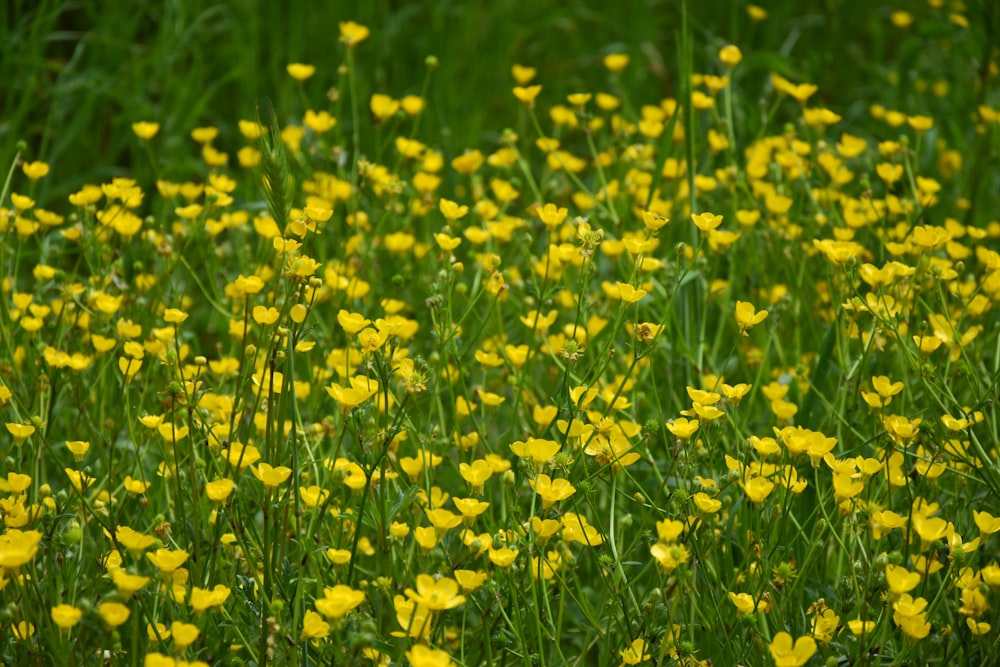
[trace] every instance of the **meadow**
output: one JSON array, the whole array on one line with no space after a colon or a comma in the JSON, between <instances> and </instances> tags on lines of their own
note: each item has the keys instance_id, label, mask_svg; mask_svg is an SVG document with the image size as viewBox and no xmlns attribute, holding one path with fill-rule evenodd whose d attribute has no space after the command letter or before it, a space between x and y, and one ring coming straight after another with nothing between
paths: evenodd
<instances>
[{"instance_id":1,"label":"meadow","mask_svg":"<svg viewBox=\"0 0 1000 667\"><path fill-rule=\"evenodd\" d=\"M1000 654L1000 430L996 410L1000 377L1000 8L988 0L762 3L639 0L612 11L599 2L331 2L320 17L295 3L43 1L0 11L0 423L0 663L14 665L412 665L416 667L622 665L993 665Z\"/></svg>"}]
</instances>

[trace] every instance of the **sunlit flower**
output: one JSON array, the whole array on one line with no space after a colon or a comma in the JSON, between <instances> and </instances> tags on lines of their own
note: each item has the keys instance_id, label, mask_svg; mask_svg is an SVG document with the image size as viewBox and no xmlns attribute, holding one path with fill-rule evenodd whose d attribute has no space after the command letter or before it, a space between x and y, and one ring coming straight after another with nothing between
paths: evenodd
<instances>
[{"instance_id":1,"label":"sunlit flower","mask_svg":"<svg viewBox=\"0 0 1000 667\"><path fill-rule=\"evenodd\" d=\"M464 595L459 594L459 584L455 580L445 577L437 579L427 574L418 574L416 580L416 589L408 588L404 591L407 598L431 611L436 611L456 608L464 603L466 599Z\"/></svg>"},{"instance_id":2,"label":"sunlit flower","mask_svg":"<svg viewBox=\"0 0 1000 667\"><path fill-rule=\"evenodd\" d=\"M274 467L266 463L260 463L256 466L251 468L252 472L264 485L269 494L273 492L288 479L292 472L290 468L283 466Z\"/></svg>"},{"instance_id":3,"label":"sunlit flower","mask_svg":"<svg viewBox=\"0 0 1000 667\"><path fill-rule=\"evenodd\" d=\"M148 121L138 121L140 122L133 123L131 127L135 135L139 138L146 141L150 140L156 136L160 129L159 123Z\"/></svg>"},{"instance_id":4,"label":"sunlit flower","mask_svg":"<svg viewBox=\"0 0 1000 667\"><path fill-rule=\"evenodd\" d=\"M535 479L529 480L531 486L543 501L543 508L548 509L554 503L565 499L573 495L577 489L566 479L558 479L552 480L548 475L541 473Z\"/></svg>"},{"instance_id":5,"label":"sunlit flower","mask_svg":"<svg viewBox=\"0 0 1000 667\"><path fill-rule=\"evenodd\" d=\"M126 622L130 615L130 611L128 607L123 604L116 602L103 602L98 607L98 613L108 626L115 628Z\"/></svg>"},{"instance_id":6,"label":"sunlit flower","mask_svg":"<svg viewBox=\"0 0 1000 667\"><path fill-rule=\"evenodd\" d=\"M54 623L60 628L65 630L73 627L79 622L83 614L82 610L74 606L64 603L51 608L51 617Z\"/></svg>"},{"instance_id":7,"label":"sunlit flower","mask_svg":"<svg viewBox=\"0 0 1000 667\"><path fill-rule=\"evenodd\" d=\"M286 66L286 70L290 76L298 81L304 81L312 77L316 71L316 67L310 64L296 63L292 63Z\"/></svg>"},{"instance_id":8,"label":"sunlit flower","mask_svg":"<svg viewBox=\"0 0 1000 667\"><path fill-rule=\"evenodd\" d=\"M751 328L763 321L769 315L767 310L756 311L754 307L751 303L737 300L735 310L735 318L741 334L746 336Z\"/></svg>"},{"instance_id":9,"label":"sunlit flower","mask_svg":"<svg viewBox=\"0 0 1000 667\"><path fill-rule=\"evenodd\" d=\"M353 21L339 22L340 41L345 44L348 48L352 48L369 37L370 32L369 28Z\"/></svg>"},{"instance_id":10,"label":"sunlit flower","mask_svg":"<svg viewBox=\"0 0 1000 667\"><path fill-rule=\"evenodd\" d=\"M629 63L629 55L622 53L613 53L604 57L603 62L604 66L611 72L621 72Z\"/></svg>"},{"instance_id":11,"label":"sunlit flower","mask_svg":"<svg viewBox=\"0 0 1000 667\"><path fill-rule=\"evenodd\" d=\"M162 574L170 574L174 572L179 568L187 561L189 554L183 550L172 550L164 548L159 548L155 552L146 554L146 556L153 565L157 567Z\"/></svg>"},{"instance_id":12,"label":"sunlit flower","mask_svg":"<svg viewBox=\"0 0 1000 667\"><path fill-rule=\"evenodd\" d=\"M314 604L317 610L328 619L340 618L364 602L366 596L364 591L357 590L345 585L339 584L335 586L324 588L324 594L322 598L316 600Z\"/></svg>"},{"instance_id":13,"label":"sunlit flower","mask_svg":"<svg viewBox=\"0 0 1000 667\"><path fill-rule=\"evenodd\" d=\"M815 653L817 648L815 640L809 636L803 636L793 641L792 636L788 633L783 631L775 634L769 647L770 653L775 661L776 667L802 667Z\"/></svg>"}]
</instances>

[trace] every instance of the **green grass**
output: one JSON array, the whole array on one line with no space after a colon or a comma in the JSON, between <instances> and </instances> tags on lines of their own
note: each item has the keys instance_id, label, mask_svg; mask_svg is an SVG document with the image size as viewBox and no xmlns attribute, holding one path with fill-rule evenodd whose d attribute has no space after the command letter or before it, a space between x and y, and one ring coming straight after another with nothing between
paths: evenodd
<instances>
[{"instance_id":1,"label":"green grass","mask_svg":"<svg viewBox=\"0 0 1000 667\"><path fill-rule=\"evenodd\" d=\"M1000 470L997 466L1000 298L998 11L989 1L907 7L913 24L901 27L896 4L853 1L780 4L762 21L730 2L633 2L613 11L604 3L334 2L321 13L246 0L213 4L49 2L0 10L0 164L0 414L0 661L11 664L401 664L427 665L988 664L998 649ZM368 107L373 94L423 97L424 110L376 119ZM537 67L535 105L518 102L511 65ZM210 125L229 161L214 165L190 131ZM352 48L341 43L339 23L353 19L372 32ZM328 132L302 130L306 110L330 112L337 122ZM315 65L315 75L299 83L285 69L293 61ZM719 49L733 43L743 52L739 65L724 66ZM479 149L485 164L466 170L456 158ZM159 123L151 138L132 131L138 120ZM631 60L618 72L603 60L616 52ZM823 108L837 116L826 125L805 120ZM421 141L417 157L405 156L406 140Z\"/></svg>"}]
</instances>

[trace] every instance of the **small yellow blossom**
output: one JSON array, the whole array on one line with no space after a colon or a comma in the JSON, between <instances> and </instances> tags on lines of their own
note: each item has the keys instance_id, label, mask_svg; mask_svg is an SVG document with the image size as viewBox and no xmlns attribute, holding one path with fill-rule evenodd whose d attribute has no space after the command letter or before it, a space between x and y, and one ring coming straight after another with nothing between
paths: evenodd
<instances>
[{"instance_id":1,"label":"small yellow blossom","mask_svg":"<svg viewBox=\"0 0 1000 667\"><path fill-rule=\"evenodd\" d=\"M628 55L623 53L613 53L604 57L603 62L604 66L611 72L619 72L626 68L630 59Z\"/></svg>"},{"instance_id":2,"label":"small yellow blossom","mask_svg":"<svg viewBox=\"0 0 1000 667\"><path fill-rule=\"evenodd\" d=\"M723 218L724 217L707 212L706 213L696 214L692 214L691 218L699 229L704 232L707 232L715 229L721 225Z\"/></svg>"},{"instance_id":3,"label":"small yellow blossom","mask_svg":"<svg viewBox=\"0 0 1000 667\"><path fill-rule=\"evenodd\" d=\"M720 50L719 55L720 60L726 67L731 68L736 66L742 59L742 53L739 48L734 45L727 45Z\"/></svg>"},{"instance_id":4,"label":"small yellow blossom","mask_svg":"<svg viewBox=\"0 0 1000 667\"><path fill-rule=\"evenodd\" d=\"M534 106L535 100L542 90L542 85L526 86L518 86L513 89L513 93L517 99L530 108Z\"/></svg>"},{"instance_id":5,"label":"small yellow blossom","mask_svg":"<svg viewBox=\"0 0 1000 667\"><path fill-rule=\"evenodd\" d=\"M83 614L82 610L69 604L61 604L51 608L51 617L54 623L60 628L64 630L71 628L79 622Z\"/></svg>"},{"instance_id":6,"label":"small yellow blossom","mask_svg":"<svg viewBox=\"0 0 1000 667\"><path fill-rule=\"evenodd\" d=\"M98 607L98 613L108 626L115 628L126 622L130 615L130 611L128 607L123 604L116 602L103 602Z\"/></svg>"},{"instance_id":7,"label":"small yellow blossom","mask_svg":"<svg viewBox=\"0 0 1000 667\"><path fill-rule=\"evenodd\" d=\"M26 177L35 182L48 174L50 170L49 164L39 161L32 162L25 162L22 166L22 171Z\"/></svg>"},{"instance_id":8,"label":"small yellow blossom","mask_svg":"<svg viewBox=\"0 0 1000 667\"><path fill-rule=\"evenodd\" d=\"M353 21L339 22L339 31L340 35L339 40L349 48L352 48L366 39L370 34L370 29Z\"/></svg>"},{"instance_id":9,"label":"small yellow blossom","mask_svg":"<svg viewBox=\"0 0 1000 667\"><path fill-rule=\"evenodd\" d=\"M775 634L769 647L770 652L777 667L803 667L817 650L816 641L810 636L803 636L793 641L789 633L783 631Z\"/></svg>"},{"instance_id":10,"label":"small yellow blossom","mask_svg":"<svg viewBox=\"0 0 1000 667\"><path fill-rule=\"evenodd\" d=\"M304 81L312 77L316 73L316 68L314 65L299 63L292 63L286 66L286 71L291 77L298 81Z\"/></svg>"},{"instance_id":11,"label":"small yellow blossom","mask_svg":"<svg viewBox=\"0 0 1000 667\"><path fill-rule=\"evenodd\" d=\"M148 141L155 137L159 131L160 127L159 123L147 121L138 121L140 122L133 123L131 127L135 135L140 139Z\"/></svg>"},{"instance_id":12,"label":"small yellow blossom","mask_svg":"<svg viewBox=\"0 0 1000 667\"><path fill-rule=\"evenodd\" d=\"M735 318L741 334L747 336L750 329L764 320L769 315L767 310L756 311L754 307L751 303L737 300L735 310Z\"/></svg>"}]
</instances>

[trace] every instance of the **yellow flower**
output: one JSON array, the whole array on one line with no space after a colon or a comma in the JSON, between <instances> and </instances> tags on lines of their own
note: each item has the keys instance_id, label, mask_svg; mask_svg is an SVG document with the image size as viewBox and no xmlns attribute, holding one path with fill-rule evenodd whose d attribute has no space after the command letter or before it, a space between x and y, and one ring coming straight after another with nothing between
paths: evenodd
<instances>
[{"instance_id":1,"label":"yellow flower","mask_svg":"<svg viewBox=\"0 0 1000 667\"><path fill-rule=\"evenodd\" d=\"M932 250L941 247L952 239L952 234L943 228L931 225L917 225L911 232L910 238L914 244L925 250Z\"/></svg>"},{"instance_id":2,"label":"yellow flower","mask_svg":"<svg viewBox=\"0 0 1000 667\"><path fill-rule=\"evenodd\" d=\"M32 477L28 475L11 471L7 473L6 478L0 478L0 491L14 495L19 495L29 488L32 482Z\"/></svg>"},{"instance_id":3,"label":"yellow flower","mask_svg":"<svg viewBox=\"0 0 1000 667\"><path fill-rule=\"evenodd\" d=\"M18 211L26 211L35 206L36 202L29 197L13 192L10 194L11 202Z\"/></svg>"},{"instance_id":4,"label":"yellow flower","mask_svg":"<svg viewBox=\"0 0 1000 667\"><path fill-rule=\"evenodd\" d=\"M305 640L308 639L317 639L327 637L329 632L330 627L320 614L312 610L306 610L303 619L303 629L299 639Z\"/></svg>"},{"instance_id":5,"label":"yellow flower","mask_svg":"<svg viewBox=\"0 0 1000 667\"><path fill-rule=\"evenodd\" d=\"M5 423L5 426L8 431L14 438L15 444L19 445L24 442L24 440L31 436L36 430L34 426L29 424L9 423Z\"/></svg>"},{"instance_id":6,"label":"yellow flower","mask_svg":"<svg viewBox=\"0 0 1000 667\"><path fill-rule=\"evenodd\" d=\"M429 610L434 611L453 609L463 604L466 600L464 595L459 594L459 583L451 578L443 577L436 580L433 576L426 574L418 574L416 581L416 589L406 588L405 593L406 597Z\"/></svg>"},{"instance_id":7,"label":"yellow flower","mask_svg":"<svg viewBox=\"0 0 1000 667\"><path fill-rule=\"evenodd\" d=\"M183 651L198 638L200 631L197 626L187 623L175 621L171 625L170 631L174 644L178 651Z\"/></svg>"},{"instance_id":8,"label":"yellow flower","mask_svg":"<svg viewBox=\"0 0 1000 667\"><path fill-rule=\"evenodd\" d=\"M104 602L99 605L98 610L99 614L108 626L115 628L126 622L130 615L130 609L123 604L116 602Z\"/></svg>"},{"instance_id":9,"label":"yellow flower","mask_svg":"<svg viewBox=\"0 0 1000 667\"><path fill-rule=\"evenodd\" d=\"M742 53L739 48L734 45L727 45L720 50L719 55L720 60L726 67L731 68L736 66L742 59Z\"/></svg>"},{"instance_id":10,"label":"yellow flower","mask_svg":"<svg viewBox=\"0 0 1000 667\"><path fill-rule=\"evenodd\" d=\"M966 623L973 636L978 637L989 633L991 626L989 623L983 622L978 622L973 618L967 616Z\"/></svg>"},{"instance_id":11,"label":"yellow flower","mask_svg":"<svg viewBox=\"0 0 1000 667\"><path fill-rule=\"evenodd\" d=\"M131 552L140 552L151 546L155 541L156 537L138 532L126 526L118 526L116 530L115 537L117 542Z\"/></svg>"},{"instance_id":12,"label":"yellow flower","mask_svg":"<svg viewBox=\"0 0 1000 667\"><path fill-rule=\"evenodd\" d=\"M342 309L338 311L337 320L347 335L352 336L356 334L367 326L371 324L371 320L366 318L362 315L357 313L351 313Z\"/></svg>"},{"instance_id":13,"label":"yellow flower","mask_svg":"<svg viewBox=\"0 0 1000 667\"><path fill-rule=\"evenodd\" d=\"M269 463L260 463L256 466L251 468L252 473L264 484L266 490L270 493L277 489L277 487L285 482L291 474L292 470L285 466L272 467Z\"/></svg>"},{"instance_id":14,"label":"yellow flower","mask_svg":"<svg viewBox=\"0 0 1000 667\"><path fill-rule=\"evenodd\" d=\"M542 85L526 86L518 86L513 88L513 93L516 98L528 107L531 108L534 106L535 100L542 90Z\"/></svg>"},{"instance_id":15,"label":"yellow flower","mask_svg":"<svg viewBox=\"0 0 1000 667\"><path fill-rule=\"evenodd\" d=\"M644 211L642 215L644 225L648 231L655 232L670 222L669 218L648 211Z\"/></svg>"},{"instance_id":16,"label":"yellow flower","mask_svg":"<svg viewBox=\"0 0 1000 667\"><path fill-rule=\"evenodd\" d=\"M650 553L664 572L669 573L688 561L690 554L684 545L678 544L667 544L661 541L653 545L650 549Z\"/></svg>"},{"instance_id":17,"label":"yellow flower","mask_svg":"<svg viewBox=\"0 0 1000 667\"><path fill-rule=\"evenodd\" d=\"M629 63L630 59L628 55L623 53L613 53L603 57L603 64L610 72L621 72Z\"/></svg>"},{"instance_id":18,"label":"yellow flower","mask_svg":"<svg viewBox=\"0 0 1000 667\"><path fill-rule=\"evenodd\" d=\"M541 473L536 478L529 481L530 485L543 500L543 508L547 509L552 506L555 502L563 500L573 495L576 491L575 487L566 479L560 478L553 481L547 474Z\"/></svg>"},{"instance_id":19,"label":"yellow flower","mask_svg":"<svg viewBox=\"0 0 1000 667\"><path fill-rule=\"evenodd\" d=\"M16 639L26 639L33 636L35 632L35 627L33 623L22 621L13 626L12 624L11 628Z\"/></svg>"},{"instance_id":20,"label":"yellow flower","mask_svg":"<svg viewBox=\"0 0 1000 667\"><path fill-rule=\"evenodd\" d=\"M149 578L142 576L128 573L119 567L111 571L111 576L120 596L126 599L130 597L136 592L140 590L149 582Z\"/></svg>"},{"instance_id":21,"label":"yellow flower","mask_svg":"<svg viewBox=\"0 0 1000 667\"><path fill-rule=\"evenodd\" d=\"M975 522L981 533L986 535L990 535L1000 531L1000 517L995 517L985 511L978 511L974 510L973 513Z\"/></svg>"},{"instance_id":22,"label":"yellow flower","mask_svg":"<svg viewBox=\"0 0 1000 667\"><path fill-rule=\"evenodd\" d=\"M765 500L774 488L774 483L762 477L754 477L745 481L741 480L740 485L743 489L746 495L753 503L758 504Z\"/></svg>"},{"instance_id":23,"label":"yellow flower","mask_svg":"<svg viewBox=\"0 0 1000 667\"><path fill-rule=\"evenodd\" d=\"M453 572L456 580L462 588L463 592L468 593L474 592L484 584L488 577L487 573L483 571L474 571L462 569L458 569Z\"/></svg>"},{"instance_id":24,"label":"yellow flower","mask_svg":"<svg viewBox=\"0 0 1000 667\"><path fill-rule=\"evenodd\" d=\"M789 633L782 631L775 635L770 645L770 652L777 667L802 667L812 656L816 651L816 642L812 637L803 636L794 641Z\"/></svg>"},{"instance_id":25,"label":"yellow flower","mask_svg":"<svg viewBox=\"0 0 1000 667\"><path fill-rule=\"evenodd\" d=\"M379 390L378 381L364 376L353 376L351 380L351 386L347 387L334 383L326 387L327 393L339 403L342 408L348 409L353 408L374 396Z\"/></svg>"},{"instance_id":26,"label":"yellow flower","mask_svg":"<svg viewBox=\"0 0 1000 667\"><path fill-rule=\"evenodd\" d=\"M562 224L568 213L567 207L557 207L555 204L547 203L537 209L537 214L547 228L554 228Z\"/></svg>"},{"instance_id":27,"label":"yellow flower","mask_svg":"<svg viewBox=\"0 0 1000 667\"><path fill-rule=\"evenodd\" d=\"M203 213L204 209L202 205L196 203L185 206L174 208L174 213L181 218L187 220L195 220Z\"/></svg>"},{"instance_id":28,"label":"yellow flower","mask_svg":"<svg viewBox=\"0 0 1000 667\"><path fill-rule=\"evenodd\" d=\"M630 284L619 282L615 284L619 298L625 305L630 305L637 302L646 296L649 293L643 289L637 289Z\"/></svg>"},{"instance_id":29,"label":"yellow flower","mask_svg":"<svg viewBox=\"0 0 1000 667\"><path fill-rule=\"evenodd\" d=\"M455 498L453 501L456 507L468 523L477 516L481 514L489 507L490 503L479 500L475 498Z\"/></svg>"},{"instance_id":30,"label":"yellow flower","mask_svg":"<svg viewBox=\"0 0 1000 667\"><path fill-rule=\"evenodd\" d=\"M442 214L450 223L458 220L464 217L469 212L469 207L442 197L439 201L439 209Z\"/></svg>"},{"instance_id":31,"label":"yellow flower","mask_svg":"<svg viewBox=\"0 0 1000 667\"><path fill-rule=\"evenodd\" d=\"M391 118L396 114L400 107L400 102L387 95L379 93L374 93L370 99L369 109L379 122L383 122Z\"/></svg>"},{"instance_id":32,"label":"yellow flower","mask_svg":"<svg viewBox=\"0 0 1000 667\"><path fill-rule=\"evenodd\" d=\"M666 428L678 439L684 441L688 440L698 429L700 424L699 420L682 417L667 423Z\"/></svg>"},{"instance_id":33,"label":"yellow flower","mask_svg":"<svg viewBox=\"0 0 1000 667\"><path fill-rule=\"evenodd\" d=\"M251 445L246 446L239 442L230 442L229 447L222 453L229 465L239 468L241 472L258 461L260 457L259 451L255 446Z\"/></svg>"},{"instance_id":34,"label":"yellow flower","mask_svg":"<svg viewBox=\"0 0 1000 667\"><path fill-rule=\"evenodd\" d=\"M147 553L145 557L157 567L162 574L168 575L173 573L187 561L189 554L183 550L172 550L164 548L159 548L153 553Z\"/></svg>"},{"instance_id":35,"label":"yellow flower","mask_svg":"<svg viewBox=\"0 0 1000 667\"><path fill-rule=\"evenodd\" d=\"M814 607L817 607L817 611L811 620L811 626L812 636L816 639L822 642L827 643L831 641L839 626L840 618L833 609L826 608L821 599ZM821 613L818 609L822 609Z\"/></svg>"},{"instance_id":36,"label":"yellow flower","mask_svg":"<svg viewBox=\"0 0 1000 667\"><path fill-rule=\"evenodd\" d=\"M873 376L871 380L873 387L882 399L894 397L903 390L904 386L903 382L898 382L894 383L886 376Z\"/></svg>"},{"instance_id":37,"label":"yellow flower","mask_svg":"<svg viewBox=\"0 0 1000 667\"><path fill-rule=\"evenodd\" d=\"M145 493L151 485L153 483L135 479L130 476L126 475L123 483L125 488L128 492L136 495L140 495Z\"/></svg>"},{"instance_id":38,"label":"yellow flower","mask_svg":"<svg viewBox=\"0 0 1000 667\"><path fill-rule=\"evenodd\" d=\"M164 311L163 318L166 323L179 324L184 322L188 318L188 314L179 309L173 308L169 308Z\"/></svg>"},{"instance_id":39,"label":"yellow flower","mask_svg":"<svg viewBox=\"0 0 1000 667\"><path fill-rule=\"evenodd\" d=\"M404 654L412 667L451 667L455 664L447 652L420 644L416 644Z\"/></svg>"},{"instance_id":40,"label":"yellow flower","mask_svg":"<svg viewBox=\"0 0 1000 667\"><path fill-rule=\"evenodd\" d=\"M737 324L742 335L747 336L750 329L764 320L768 314L767 310L755 311L754 307L751 303L742 301L737 301L735 309L735 315Z\"/></svg>"},{"instance_id":41,"label":"yellow flower","mask_svg":"<svg viewBox=\"0 0 1000 667\"><path fill-rule=\"evenodd\" d=\"M439 540L438 531L432 527L419 526L414 531L414 538L417 543L424 551L429 553L437 544Z\"/></svg>"},{"instance_id":42,"label":"yellow flower","mask_svg":"<svg viewBox=\"0 0 1000 667\"><path fill-rule=\"evenodd\" d=\"M39 161L35 161L33 162L25 162L22 166L22 171L26 177L32 181L36 181L42 178L48 174L50 170L50 167L47 163Z\"/></svg>"},{"instance_id":43,"label":"yellow flower","mask_svg":"<svg viewBox=\"0 0 1000 667\"><path fill-rule=\"evenodd\" d=\"M68 468L63 468L72 485L78 492L82 492L85 488L89 488L95 479L84 472L75 470Z\"/></svg>"},{"instance_id":44,"label":"yellow flower","mask_svg":"<svg viewBox=\"0 0 1000 667\"><path fill-rule=\"evenodd\" d=\"M697 492L692 498L695 504L699 510L707 514L711 514L720 510L722 506L721 501L711 497L707 494L703 492Z\"/></svg>"},{"instance_id":45,"label":"yellow flower","mask_svg":"<svg viewBox=\"0 0 1000 667\"><path fill-rule=\"evenodd\" d=\"M887 564L885 572L886 580L891 592L897 595L907 593L917 586L921 580L921 575L917 572L911 572L904 567L891 564Z\"/></svg>"},{"instance_id":46,"label":"yellow flower","mask_svg":"<svg viewBox=\"0 0 1000 667\"><path fill-rule=\"evenodd\" d=\"M562 518L562 531L561 536L565 542L576 542L591 546L600 546L603 542L603 538L597 528L589 524L585 516L570 512L566 512Z\"/></svg>"},{"instance_id":47,"label":"yellow flower","mask_svg":"<svg viewBox=\"0 0 1000 667\"><path fill-rule=\"evenodd\" d=\"M772 84L776 91L790 96L801 104L805 103L809 97L813 95L818 89L817 85L805 83L796 85L776 74L772 74L771 77Z\"/></svg>"},{"instance_id":48,"label":"yellow flower","mask_svg":"<svg viewBox=\"0 0 1000 667\"><path fill-rule=\"evenodd\" d=\"M421 97L417 95L405 95L400 101L401 107L408 116L414 117L422 112L426 105L426 101Z\"/></svg>"},{"instance_id":49,"label":"yellow flower","mask_svg":"<svg viewBox=\"0 0 1000 667\"><path fill-rule=\"evenodd\" d=\"M876 625L876 621L857 619L847 621L848 628L852 634L858 636L872 633L875 629Z\"/></svg>"},{"instance_id":50,"label":"yellow flower","mask_svg":"<svg viewBox=\"0 0 1000 667\"><path fill-rule=\"evenodd\" d=\"M890 15L890 20L895 27L900 28L906 28L913 24L914 18L912 14L906 11L899 10L897 11L893 11Z\"/></svg>"},{"instance_id":51,"label":"yellow flower","mask_svg":"<svg viewBox=\"0 0 1000 667\"><path fill-rule=\"evenodd\" d=\"M328 619L340 618L361 604L365 599L365 592L341 584L331 587L325 587L323 598L317 599L314 604L317 610Z\"/></svg>"},{"instance_id":52,"label":"yellow flower","mask_svg":"<svg viewBox=\"0 0 1000 667\"><path fill-rule=\"evenodd\" d=\"M290 76L298 81L305 81L314 75L316 71L316 67L310 64L292 63L286 66L286 70Z\"/></svg>"},{"instance_id":53,"label":"yellow flower","mask_svg":"<svg viewBox=\"0 0 1000 667\"><path fill-rule=\"evenodd\" d=\"M902 177L904 172L904 168L902 164L894 164L887 162L881 162L876 165L876 174L890 187Z\"/></svg>"},{"instance_id":54,"label":"yellow flower","mask_svg":"<svg viewBox=\"0 0 1000 667\"><path fill-rule=\"evenodd\" d=\"M531 459L535 466L536 470L540 470L560 449L560 444L552 440L529 437L528 442L516 441L510 445L511 451L518 457Z\"/></svg>"},{"instance_id":55,"label":"yellow flower","mask_svg":"<svg viewBox=\"0 0 1000 667\"><path fill-rule=\"evenodd\" d=\"M472 488L474 493L481 493L485 482L492 476L493 471L488 462L482 459L477 459L470 464L464 463L460 463L460 473L463 478Z\"/></svg>"},{"instance_id":56,"label":"yellow flower","mask_svg":"<svg viewBox=\"0 0 1000 667\"><path fill-rule=\"evenodd\" d=\"M335 549L331 548L326 550L325 555L330 562L335 565L342 565L348 563L351 558L351 552L346 549Z\"/></svg>"},{"instance_id":57,"label":"yellow flower","mask_svg":"<svg viewBox=\"0 0 1000 667\"><path fill-rule=\"evenodd\" d=\"M432 509L426 509L426 515L429 521L440 534L444 534L446 531L456 527L462 523L462 517L453 513L448 510L439 507Z\"/></svg>"},{"instance_id":58,"label":"yellow flower","mask_svg":"<svg viewBox=\"0 0 1000 667\"><path fill-rule=\"evenodd\" d=\"M232 491L234 486L233 480L226 478L211 481L206 484L206 494L212 502L223 502L228 498Z\"/></svg>"},{"instance_id":59,"label":"yellow flower","mask_svg":"<svg viewBox=\"0 0 1000 667\"><path fill-rule=\"evenodd\" d=\"M434 233L433 236L437 244L442 250L450 252L456 248L461 244L462 240L461 238L454 238L446 233Z\"/></svg>"},{"instance_id":60,"label":"yellow flower","mask_svg":"<svg viewBox=\"0 0 1000 667\"><path fill-rule=\"evenodd\" d=\"M498 549L489 548L488 556L491 562L498 567L503 568L509 567L514 561L520 551L506 547Z\"/></svg>"},{"instance_id":61,"label":"yellow flower","mask_svg":"<svg viewBox=\"0 0 1000 667\"><path fill-rule=\"evenodd\" d=\"M643 638L637 638L629 646L620 652L622 659L621 666L630 665L636 665L651 659L651 655L648 651L648 644Z\"/></svg>"},{"instance_id":62,"label":"yellow flower","mask_svg":"<svg viewBox=\"0 0 1000 667\"><path fill-rule=\"evenodd\" d=\"M511 69L511 73L517 84L523 86L528 84L537 75L537 69L535 68L518 64L514 64Z\"/></svg>"},{"instance_id":63,"label":"yellow flower","mask_svg":"<svg viewBox=\"0 0 1000 667\"><path fill-rule=\"evenodd\" d=\"M206 126L204 127L197 127L191 130L190 135L192 139L200 144L209 144L218 136L219 132L218 128L211 126Z\"/></svg>"},{"instance_id":64,"label":"yellow flower","mask_svg":"<svg viewBox=\"0 0 1000 667\"><path fill-rule=\"evenodd\" d=\"M51 608L51 617L54 623L61 629L67 629L71 628L79 622L82 617L82 611L74 606L67 604L61 604Z\"/></svg>"},{"instance_id":65,"label":"yellow flower","mask_svg":"<svg viewBox=\"0 0 1000 667\"><path fill-rule=\"evenodd\" d=\"M729 595L731 601L737 609L738 612L742 614L751 614L756 610L758 605L752 596L746 593L735 593L730 590Z\"/></svg>"},{"instance_id":66,"label":"yellow flower","mask_svg":"<svg viewBox=\"0 0 1000 667\"><path fill-rule=\"evenodd\" d=\"M139 138L147 141L152 139L159 132L160 126L158 123L147 121L138 121L140 122L133 123L131 127L135 135Z\"/></svg>"},{"instance_id":67,"label":"yellow flower","mask_svg":"<svg viewBox=\"0 0 1000 667\"><path fill-rule=\"evenodd\" d=\"M189 599L189 604L194 611L199 614L211 607L220 606L227 600L231 592L229 588L219 583L211 590L202 589L196 586L192 587Z\"/></svg>"},{"instance_id":68,"label":"yellow flower","mask_svg":"<svg viewBox=\"0 0 1000 667\"><path fill-rule=\"evenodd\" d=\"M367 38L370 34L369 28L353 21L339 22L340 41L345 44L348 48L352 48Z\"/></svg>"},{"instance_id":69,"label":"yellow flower","mask_svg":"<svg viewBox=\"0 0 1000 667\"><path fill-rule=\"evenodd\" d=\"M697 214L692 214L691 218L696 225L701 231L706 232L715 229L721 225L723 218L721 215L717 215L707 212L703 213Z\"/></svg>"}]
</instances>

